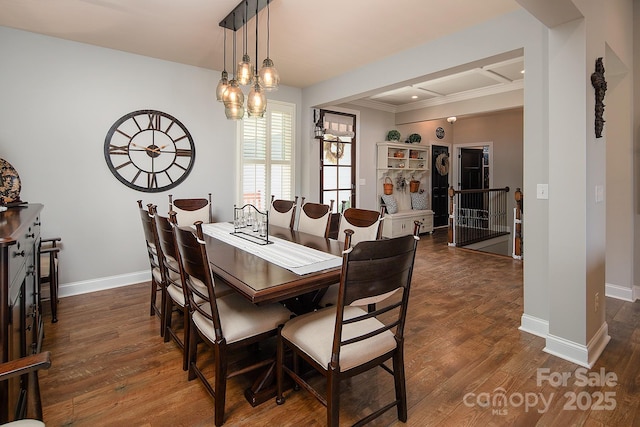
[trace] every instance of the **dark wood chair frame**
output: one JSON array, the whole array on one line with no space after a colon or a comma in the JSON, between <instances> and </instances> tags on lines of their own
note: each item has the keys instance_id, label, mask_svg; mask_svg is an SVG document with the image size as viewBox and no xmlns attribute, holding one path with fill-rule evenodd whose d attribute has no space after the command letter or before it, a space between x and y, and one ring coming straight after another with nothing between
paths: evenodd
<instances>
[{"instance_id":1,"label":"dark wood chair frame","mask_svg":"<svg viewBox=\"0 0 640 427\"><path fill-rule=\"evenodd\" d=\"M297 206L298 196L295 196L294 200L275 199L275 197L273 194L271 197L271 206L277 211L281 213L286 213L293 209L291 215L291 219L289 227L292 231L294 229L296 217L296 210Z\"/></svg>"},{"instance_id":2,"label":"dark wood chair frame","mask_svg":"<svg viewBox=\"0 0 640 427\"><path fill-rule=\"evenodd\" d=\"M160 267L163 279L165 294L163 310L163 334L164 342L168 342L171 338L183 352L183 370L188 370L188 354L189 318L188 296L181 279L179 265L177 268L170 263L168 256L173 257L176 261L179 259L176 244L174 232L174 222L168 217L163 217L157 213L157 208L153 205L152 212L155 223L159 245L161 250L159 253L161 263ZM167 289L170 285L174 285L182 290L184 299L184 306L180 306L174 302ZM182 337L180 337L179 332L174 329L173 316L173 311L178 311L182 317L183 325ZM176 281L172 279L172 272L174 277L178 277ZM170 215L176 216L174 212L170 212Z\"/></svg>"},{"instance_id":3,"label":"dark wood chair frame","mask_svg":"<svg viewBox=\"0 0 640 427\"><path fill-rule=\"evenodd\" d=\"M59 301L58 293L59 289L59 263L58 254L61 248L57 244L63 240L59 237L42 239L40 241L38 262L40 262L38 269L40 273L38 284L38 291L39 305L41 308L42 298L42 285L48 284L50 290L49 297L51 308L51 322L55 324L58 320L57 315L57 308ZM48 265L48 274L43 276L41 267L43 258L45 258Z\"/></svg>"},{"instance_id":4,"label":"dark wood chair frame","mask_svg":"<svg viewBox=\"0 0 640 427\"><path fill-rule=\"evenodd\" d=\"M153 209L153 204L148 204L146 209L143 208L142 201L138 199L139 212L142 224L150 266L151 276L150 316L157 315L161 320L160 335L164 336L163 308L166 304L166 293L164 288L164 284L162 280L158 281L152 272L156 267L161 271L160 260L162 255L158 253L161 249L158 239L156 228L152 213ZM157 295L159 291L161 295L160 305L157 301Z\"/></svg>"},{"instance_id":5,"label":"dark wood chair frame","mask_svg":"<svg viewBox=\"0 0 640 427\"><path fill-rule=\"evenodd\" d=\"M274 358L256 361L231 372L229 362L229 354L238 349L255 345L266 339L278 335L276 329L228 344L224 337L218 311L212 276L203 235L201 222L195 222L195 232L189 228L175 227L175 233L182 279L186 287L189 300L190 316L190 330L188 355L189 359L188 380L199 378L207 391L214 398L214 421L216 426L222 425L224 421L227 379L273 364ZM199 341L203 341L213 349L215 377L213 387L197 364L197 347ZM211 321L215 330L216 340L212 342L198 330L193 321L192 315L197 311ZM196 277L207 285L207 295L203 295L198 289L192 285L189 276ZM206 302L200 304L196 302L197 296ZM206 304L210 308L211 315L205 309ZM175 223L175 215L171 215L171 221Z\"/></svg>"},{"instance_id":6,"label":"dark wood chair frame","mask_svg":"<svg viewBox=\"0 0 640 427\"><path fill-rule=\"evenodd\" d=\"M394 376L395 389L394 400L358 421L355 425L363 425L395 407L399 421L406 422L408 416L403 352L405 320L420 223L416 221L413 236L409 235L391 239L361 242L349 250L352 230L346 230L345 248L337 307L324 310L336 310L336 318L330 366L321 366L313 359L282 336L280 327L278 336L277 357L277 404L283 404L285 400L283 395L284 373L291 377L297 385L306 389L327 408L327 424L331 427L339 425L339 398L341 381L379 366ZM361 341L386 331L393 331L396 345L394 349L374 359L343 372L340 368L340 350L344 346ZM376 310L348 320L343 319L344 308L353 302L360 299L384 294L397 288L402 289L402 297L387 304L379 304ZM379 316L385 314L385 327L351 339L342 339L342 329L344 325ZM299 357L326 378L326 396L321 394L307 382L299 371ZM292 367L285 365L285 350L293 352ZM392 369L384 363L392 359Z\"/></svg>"},{"instance_id":7,"label":"dark wood chair frame","mask_svg":"<svg viewBox=\"0 0 640 427\"><path fill-rule=\"evenodd\" d=\"M173 211L174 206L180 209L188 211L195 211L203 208L208 205L209 206L208 213L208 221L209 223L213 222L212 201L212 197L211 193L208 193L208 198L189 198L173 199L173 195L169 194L169 211Z\"/></svg>"},{"instance_id":8,"label":"dark wood chair frame","mask_svg":"<svg viewBox=\"0 0 640 427\"><path fill-rule=\"evenodd\" d=\"M51 364L51 355L49 351L39 353L6 362L0 364L0 382L6 381L17 376L27 376L26 382L29 376L33 377L29 387L33 386L33 415L30 415L41 421L43 418L42 406L38 376L39 369L48 369Z\"/></svg>"}]
</instances>

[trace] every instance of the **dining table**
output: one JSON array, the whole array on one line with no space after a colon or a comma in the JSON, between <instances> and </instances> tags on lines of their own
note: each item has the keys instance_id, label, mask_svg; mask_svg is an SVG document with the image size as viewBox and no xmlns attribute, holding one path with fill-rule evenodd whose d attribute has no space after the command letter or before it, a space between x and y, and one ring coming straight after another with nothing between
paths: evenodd
<instances>
[{"instance_id":1,"label":"dining table","mask_svg":"<svg viewBox=\"0 0 640 427\"><path fill-rule=\"evenodd\" d=\"M340 281L344 242L276 226L269 226L268 233L269 243L262 244L247 240L236 234L232 223L202 224L206 249L215 282L222 282L256 305L278 302L283 303L292 302L298 297L312 294ZM245 397L251 405L255 406L275 396L275 362L245 392ZM291 310L298 314L302 311L313 309L302 305L297 305Z\"/></svg>"}]
</instances>

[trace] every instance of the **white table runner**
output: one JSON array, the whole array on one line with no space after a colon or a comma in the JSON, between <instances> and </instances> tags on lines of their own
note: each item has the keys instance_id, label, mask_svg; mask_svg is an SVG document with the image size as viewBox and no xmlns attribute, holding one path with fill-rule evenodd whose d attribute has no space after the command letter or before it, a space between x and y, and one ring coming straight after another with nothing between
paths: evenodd
<instances>
[{"instance_id":1,"label":"white table runner","mask_svg":"<svg viewBox=\"0 0 640 427\"><path fill-rule=\"evenodd\" d=\"M260 245L231 234L234 230L233 224L225 222L202 225L204 233L219 240L250 253L272 263L289 270L299 275L307 274L341 266L342 262L341 257L330 254L276 237L269 236L269 240L274 243L266 245Z\"/></svg>"}]
</instances>

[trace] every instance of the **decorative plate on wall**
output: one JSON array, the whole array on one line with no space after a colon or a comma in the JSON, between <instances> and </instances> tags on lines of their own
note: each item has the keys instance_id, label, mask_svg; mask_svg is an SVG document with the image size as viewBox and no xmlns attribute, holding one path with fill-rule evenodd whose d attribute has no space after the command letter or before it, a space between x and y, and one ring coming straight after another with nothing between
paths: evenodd
<instances>
[{"instance_id":1,"label":"decorative plate on wall","mask_svg":"<svg viewBox=\"0 0 640 427\"><path fill-rule=\"evenodd\" d=\"M17 172L10 163L3 159L0 159L0 205L6 205L20 202L21 181Z\"/></svg>"}]
</instances>

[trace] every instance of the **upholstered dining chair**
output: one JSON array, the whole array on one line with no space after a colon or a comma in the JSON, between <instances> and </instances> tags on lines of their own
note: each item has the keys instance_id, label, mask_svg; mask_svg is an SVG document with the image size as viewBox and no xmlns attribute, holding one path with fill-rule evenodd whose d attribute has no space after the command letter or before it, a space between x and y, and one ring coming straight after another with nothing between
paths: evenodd
<instances>
[{"instance_id":1,"label":"upholstered dining chair","mask_svg":"<svg viewBox=\"0 0 640 427\"><path fill-rule=\"evenodd\" d=\"M172 338L178 346L183 352L183 370L187 371L187 352L188 346L187 344L189 320L187 302L185 291L183 288L180 273L180 269L177 258L177 251L173 229L168 217L164 217L158 214L155 205L152 209L152 213L155 223L159 245L161 250L158 254L160 256L159 265L163 281L166 295L164 302L162 324L164 341L167 342ZM179 334L179 331L176 331L173 319L174 307L182 319L182 338Z\"/></svg>"},{"instance_id":2,"label":"upholstered dining chair","mask_svg":"<svg viewBox=\"0 0 640 427\"><path fill-rule=\"evenodd\" d=\"M142 200L137 201L144 234L147 253L149 260L151 272L151 293L150 316L156 315L162 320L163 318L162 311L165 304L166 295L163 288L164 284L162 274L160 267L160 262L158 252L160 249L158 241L157 231L155 225L152 215L149 210L152 209L153 204L148 204L146 210L142 204ZM157 294L161 294L161 302L157 301ZM160 332L163 336L164 330L161 322Z\"/></svg>"},{"instance_id":3,"label":"upholstered dining chair","mask_svg":"<svg viewBox=\"0 0 640 427\"><path fill-rule=\"evenodd\" d=\"M40 299L40 303L47 300L41 296L45 295L42 293L43 285L48 285L49 289L48 296L51 308L51 322L54 323L58 322L57 315L59 280L59 263L58 254L60 250L59 242L62 240L59 236L54 238L46 238L40 240L39 255L39 279L38 286L39 290L38 295Z\"/></svg>"},{"instance_id":4,"label":"upholstered dining chair","mask_svg":"<svg viewBox=\"0 0 640 427\"><path fill-rule=\"evenodd\" d=\"M379 211L356 208L348 208L342 214L339 226L338 240L344 241L345 232L348 228L353 231L350 242L353 245L365 240L379 240L382 236L382 221L384 218L384 207ZM321 295L318 304L320 306L335 305L338 293L339 284L336 283L321 291Z\"/></svg>"},{"instance_id":5,"label":"upholstered dining chair","mask_svg":"<svg viewBox=\"0 0 640 427\"><path fill-rule=\"evenodd\" d=\"M174 199L172 194L169 195L169 211L173 211L176 212L179 226L191 225L197 221L201 221L204 223L209 223L213 222L212 205L211 193L209 193L208 198L184 198Z\"/></svg>"},{"instance_id":6,"label":"upholstered dining chair","mask_svg":"<svg viewBox=\"0 0 640 427\"><path fill-rule=\"evenodd\" d=\"M46 351L6 362L0 364L0 383L19 376L28 375L32 378L29 385L34 387L33 400L33 408L26 408L27 416L34 417L27 419L18 419L1 425L11 427L43 427L46 425L42 422L43 416L38 376L38 371L42 369L48 369L51 364L51 355L49 351Z\"/></svg>"},{"instance_id":7,"label":"upholstered dining chair","mask_svg":"<svg viewBox=\"0 0 640 427\"><path fill-rule=\"evenodd\" d=\"M183 370L188 370L188 364L189 314L187 291L182 282L175 240L174 229L177 225L176 212L169 212L169 217L160 216L154 207L153 213L162 257L161 262L161 270L164 279L166 296L164 310L163 308L164 341L168 342L171 338L183 352ZM181 319L182 331L182 337L174 325L173 318L174 311L178 312ZM219 284L214 288L218 296L232 291L229 287L223 284ZM199 283L194 280L194 284L200 288L202 292L206 294L206 285ZM196 298L198 302L204 301Z\"/></svg>"},{"instance_id":8,"label":"upholstered dining chair","mask_svg":"<svg viewBox=\"0 0 640 427\"><path fill-rule=\"evenodd\" d=\"M281 227L293 229L295 224L296 214L296 208L298 199L297 195L293 201L289 200L277 199L272 194L271 201L271 208L269 211L269 225L273 225Z\"/></svg>"},{"instance_id":9,"label":"upholstered dining chair","mask_svg":"<svg viewBox=\"0 0 640 427\"><path fill-rule=\"evenodd\" d=\"M312 234L317 236L328 237L329 231L331 214L333 209L334 200L331 200L330 205L308 202L303 204L300 211L297 230L301 232Z\"/></svg>"},{"instance_id":10,"label":"upholstered dining chair","mask_svg":"<svg viewBox=\"0 0 640 427\"><path fill-rule=\"evenodd\" d=\"M384 218L384 208L379 211L356 208L349 208L344 211L340 220L338 240L343 241L346 229L354 230L351 239L351 245L355 245L361 241L370 240L379 240L382 236L382 222Z\"/></svg>"},{"instance_id":11,"label":"upholstered dining chair","mask_svg":"<svg viewBox=\"0 0 640 427\"><path fill-rule=\"evenodd\" d=\"M277 353L277 404L284 403L283 383L285 373L293 379L296 384L306 389L327 408L327 426L339 426L340 383L344 380L377 367L393 375L395 390L394 399L360 420L356 425L361 425L368 422L395 407L399 421L407 422L407 402L403 355L404 329L413 267L418 239L416 226L416 236L409 235L385 240L363 241L352 247L350 243L351 230L347 230L338 299L336 305L293 318L279 330ZM311 386L299 370L299 357L325 377L326 389L324 395ZM285 364L285 351L291 350L293 357L290 367ZM371 313L364 308L374 302L378 308ZM391 368L384 363L392 360ZM368 390L375 393L377 387Z\"/></svg>"},{"instance_id":12,"label":"upholstered dining chair","mask_svg":"<svg viewBox=\"0 0 640 427\"><path fill-rule=\"evenodd\" d=\"M201 222L196 222L195 230L185 227L175 227L175 233L182 279L187 290L188 304L191 311L191 319L189 343L189 380L199 378L206 389L214 400L214 421L216 426L223 425L224 417L227 378L263 367L273 362L273 359L253 362L248 366L243 366L231 373L229 363L230 354L240 349L252 349L254 345L270 337L276 337L278 326L284 324L293 314L279 303L258 306L253 304L236 292L220 297L216 296L214 282L207 254ZM198 337L213 350L214 358L213 362L214 378L212 385L198 363ZM210 367L212 363L202 362L203 369ZM199 285L203 283L207 289L205 293Z\"/></svg>"}]
</instances>

